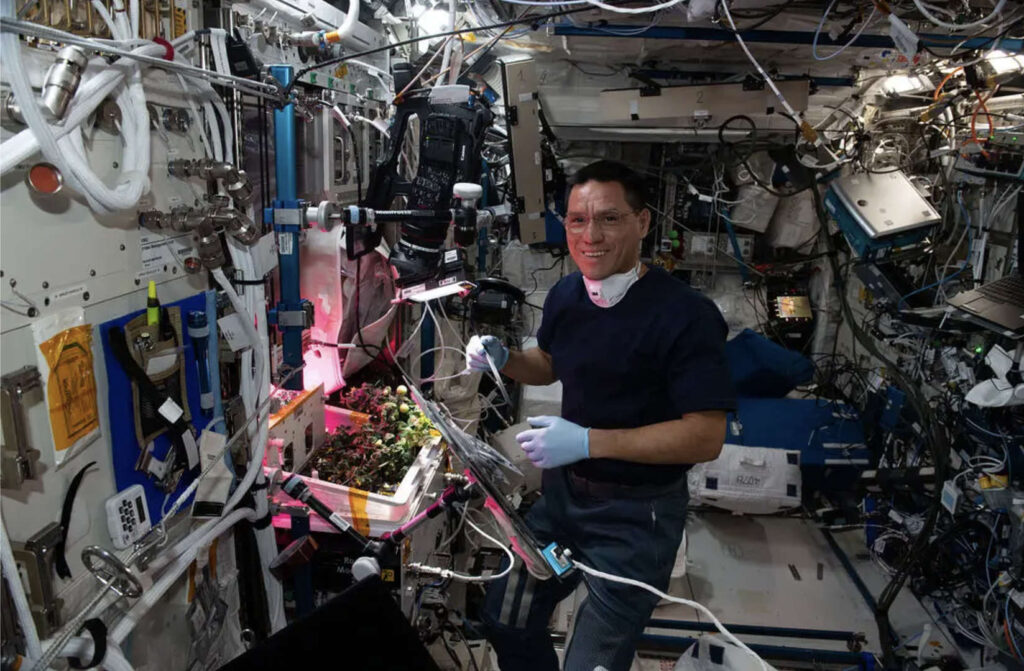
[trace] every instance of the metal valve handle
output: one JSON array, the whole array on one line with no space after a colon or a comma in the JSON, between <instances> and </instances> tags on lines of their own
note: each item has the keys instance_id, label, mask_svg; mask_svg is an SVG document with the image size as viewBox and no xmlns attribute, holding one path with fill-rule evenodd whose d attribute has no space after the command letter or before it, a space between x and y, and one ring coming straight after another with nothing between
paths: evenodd
<instances>
[{"instance_id":1,"label":"metal valve handle","mask_svg":"<svg viewBox=\"0 0 1024 671\"><path fill-rule=\"evenodd\" d=\"M143 588L140 582L118 558L108 551L99 546L92 545L82 551L81 558L86 568L106 587L122 596L137 598L142 594Z\"/></svg>"}]
</instances>

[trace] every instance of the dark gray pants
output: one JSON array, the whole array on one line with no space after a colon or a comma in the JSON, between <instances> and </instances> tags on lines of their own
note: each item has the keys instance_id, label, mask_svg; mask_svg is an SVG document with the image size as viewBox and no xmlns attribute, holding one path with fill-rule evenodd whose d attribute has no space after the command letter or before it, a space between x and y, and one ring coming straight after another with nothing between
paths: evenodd
<instances>
[{"instance_id":1,"label":"dark gray pants","mask_svg":"<svg viewBox=\"0 0 1024 671\"><path fill-rule=\"evenodd\" d=\"M645 590L588 576L576 571L567 579L536 580L521 563L507 577L489 584L483 614L488 638L496 650L501 671L557 671L558 663L547 627L557 603L572 593L583 578L589 593L575 615L575 630L564 657L565 671L592 671L600 665L609 671L627 671L633 661L636 640L642 633L658 598ZM555 541L571 549L573 557L598 570L642 581L666 591L684 529L688 496L685 479L674 486L624 494L588 487L560 468L544 471L542 497L529 511L526 520L542 545Z\"/></svg>"}]
</instances>

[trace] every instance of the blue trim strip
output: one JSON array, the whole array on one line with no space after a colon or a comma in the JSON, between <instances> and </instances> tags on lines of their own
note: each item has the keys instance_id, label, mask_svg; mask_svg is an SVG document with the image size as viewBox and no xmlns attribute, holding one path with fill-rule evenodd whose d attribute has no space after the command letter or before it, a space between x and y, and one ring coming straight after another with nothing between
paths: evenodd
<instances>
[{"instance_id":1,"label":"blue trim strip","mask_svg":"<svg viewBox=\"0 0 1024 671\"><path fill-rule=\"evenodd\" d=\"M835 630L823 630L752 625L725 624L725 627L734 634L746 634L792 638L801 638L815 640L829 640L848 641L857 639L854 632ZM665 619L651 619L646 626L650 628L673 629L711 632L718 630L712 623Z\"/></svg>"},{"instance_id":2,"label":"blue trim strip","mask_svg":"<svg viewBox=\"0 0 1024 671\"><path fill-rule=\"evenodd\" d=\"M294 104L290 102L274 112L276 196L278 200L293 200L297 199L296 162L296 150ZM278 65L270 67L270 73L281 85L286 86L292 82L294 71L293 66Z\"/></svg>"},{"instance_id":3,"label":"blue trim strip","mask_svg":"<svg viewBox=\"0 0 1024 671\"><path fill-rule=\"evenodd\" d=\"M866 660L871 655L863 653L756 644L747 644L751 649L760 656L767 659L805 661L851 665L864 669L867 665ZM685 651L698 640L694 638L658 635L645 633L639 637L638 648L643 649L669 650L679 652Z\"/></svg>"},{"instance_id":4,"label":"blue trim strip","mask_svg":"<svg viewBox=\"0 0 1024 671\"><path fill-rule=\"evenodd\" d=\"M807 79L819 86L853 87L856 83L853 77L835 77L792 75L779 75L775 81L798 80ZM673 80L688 79L706 74L705 73L657 69L641 69L634 72L640 75L655 79ZM732 73L715 72L716 77L728 74L738 74Z\"/></svg>"},{"instance_id":5,"label":"blue trim strip","mask_svg":"<svg viewBox=\"0 0 1024 671\"><path fill-rule=\"evenodd\" d=\"M736 41L733 33L728 30L700 27L680 27L655 26L627 37L650 39L698 40L728 42ZM812 45L814 32L806 31L748 30L739 32L745 42L753 43L800 44ZM623 37L612 33L619 31L635 31L638 27L625 25L606 25L599 29L576 26L566 23L554 25L554 34L560 36ZM887 35L861 35L850 45L855 47L888 49L895 48L893 40ZM923 44L936 47L950 47L955 45L948 36L939 34L920 34L920 38ZM1024 47L1024 40L1005 38L1000 41L1000 49L1009 52L1020 52ZM962 47L966 49L992 47L992 38L979 37L967 40ZM822 45L842 46L846 42L833 39L824 31L817 42Z\"/></svg>"}]
</instances>

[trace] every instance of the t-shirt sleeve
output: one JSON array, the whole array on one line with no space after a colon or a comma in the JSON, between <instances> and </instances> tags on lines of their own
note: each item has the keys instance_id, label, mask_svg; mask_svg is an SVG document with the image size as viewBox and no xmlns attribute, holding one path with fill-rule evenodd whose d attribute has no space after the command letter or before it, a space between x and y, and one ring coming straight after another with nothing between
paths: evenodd
<instances>
[{"instance_id":1,"label":"t-shirt sleeve","mask_svg":"<svg viewBox=\"0 0 1024 671\"><path fill-rule=\"evenodd\" d=\"M561 303L560 295L561 281L553 286L549 291L544 301L540 326L537 331L537 338L539 348L546 353L550 353L557 319L557 314L560 309Z\"/></svg>"},{"instance_id":2,"label":"t-shirt sleeve","mask_svg":"<svg viewBox=\"0 0 1024 671\"><path fill-rule=\"evenodd\" d=\"M680 416L688 413L707 410L733 411L736 406L735 393L725 353L725 345L728 329L720 313L712 302L702 300L698 305L698 315L687 324L675 339L668 354L668 387L674 409Z\"/></svg>"}]
</instances>

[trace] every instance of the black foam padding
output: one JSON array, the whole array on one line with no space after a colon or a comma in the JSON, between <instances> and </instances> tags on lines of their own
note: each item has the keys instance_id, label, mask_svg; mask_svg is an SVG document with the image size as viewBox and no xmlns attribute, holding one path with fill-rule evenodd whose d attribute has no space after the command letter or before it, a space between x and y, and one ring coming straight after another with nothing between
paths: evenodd
<instances>
[{"instance_id":1,"label":"black foam padding","mask_svg":"<svg viewBox=\"0 0 1024 671\"><path fill-rule=\"evenodd\" d=\"M221 671L249 671L312 668L341 668L365 671L440 671L380 578L369 578L358 582L306 617L295 622L222 667Z\"/></svg>"}]
</instances>

